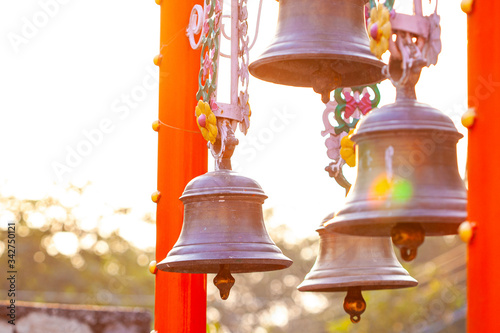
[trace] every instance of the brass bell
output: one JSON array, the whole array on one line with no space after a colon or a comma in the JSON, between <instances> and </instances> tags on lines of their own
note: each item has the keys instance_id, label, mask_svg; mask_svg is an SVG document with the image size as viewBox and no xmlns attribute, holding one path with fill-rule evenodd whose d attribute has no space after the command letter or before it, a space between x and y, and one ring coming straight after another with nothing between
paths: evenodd
<instances>
[{"instance_id":1,"label":"brass bell","mask_svg":"<svg viewBox=\"0 0 500 333\"><path fill-rule=\"evenodd\" d=\"M227 169L214 170L194 179L187 185L181 198L184 205L184 219L183 226L179 239L163 261L157 265L158 269L169 272L192 273L218 273L214 280L215 285L220 289L221 298L227 299L230 289L235 282L230 273L239 273L269 271L287 268L292 264L291 260L285 256L270 238L265 228L262 210L262 204L267 197L257 182Z\"/></svg>"},{"instance_id":2,"label":"brass bell","mask_svg":"<svg viewBox=\"0 0 500 333\"><path fill-rule=\"evenodd\" d=\"M358 322L366 307L365 303L361 294L361 290L369 290L392 289L412 287L418 284L401 265L395 256L390 239L386 237L366 237L346 235L327 232L322 224L333 218L333 214L329 214L323 221L320 227L316 230L320 236L319 247L319 254L314 265L303 281L298 287L298 291L331 292L348 291L344 304L344 308L353 322Z\"/></svg>"},{"instance_id":3,"label":"brass bell","mask_svg":"<svg viewBox=\"0 0 500 333\"><path fill-rule=\"evenodd\" d=\"M358 128L352 138L356 145L358 171L356 182L346 199L346 203L333 219L325 224L327 231L368 236L391 236L394 243L401 251L401 255L404 260L411 260L415 258L418 246L423 243L425 236L456 234L458 226L466 219L466 189L458 171L457 163L456 144L462 136L456 129L451 119L440 111L427 105L416 102L414 84L418 77L411 84L398 86L396 102L371 112L359 122Z\"/></svg>"},{"instance_id":4,"label":"brass bell","mask_svg":"<svg viewBox=\"0 0 500 333\"><path fill-rule=\"evenodd\" d=\"M250 64L249 70L252 75L263 80L279 84L302 87L312 87L314 91L321 94L323 103L329 102L331 91L339 87L349 87L372 84L384 79L381 70L384 64L380 61L370 52L368 36L365 26L364 7L366 0L316 0L312 2L308 0L280 0L277 30L271 44L256 61Z\"/></svg>"}]
</instances>

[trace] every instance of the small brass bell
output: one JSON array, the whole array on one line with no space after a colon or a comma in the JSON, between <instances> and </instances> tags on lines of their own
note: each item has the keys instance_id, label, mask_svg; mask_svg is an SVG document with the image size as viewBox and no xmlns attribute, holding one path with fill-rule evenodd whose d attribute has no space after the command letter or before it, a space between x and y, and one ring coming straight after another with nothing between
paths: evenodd
<instances>
[{"instance_id":1,"label":"small brass bell","mask_svg":"<svg viewBox=\"0 0 500 333\"><path fill-rule=\"evenodd\" d=\"M314 91L322 95L322 102L327 103L330 98L330 92L339 87L349 87L373 84L384 79L381 70L384 64L375 57L370 51L368 37L365 26L365 0L316 0L312 2L308 0L280 0L278 24L275 36L271 44L256 61L250 64L249 70L252 75L263 80L279 84L302 87L312 87Z\"/></svg>"},{"instance_id":2,"label":"small brass bell","mask_svg":"<svg viewBox=\"0 0 500 333\"><path fill-rule=\"evenodd\" d=\"M346 203L333 219L325 224L327 231L368 236L391 236L394 243L401 251L401 255L404 260L413 260L417 253L417 247L423 243L425 236L456 234L458 226L466 219L466 189L458 171L456 145L462 135L458 132L450 118L438 110L416 101L414 86L418 79L419 71L406 84L398 85L396 102L371 112L359 122L358 128L352 138L356 145L358 171L355 184L346 199Z\"/></svg>"},{"instance_id":3,"label":"small brass bell","mask_svg":"<svg viewBox=\"0 0 500 333\"><path fill-rule=\"evenodd\" d=\"M239 273L269 271L287 268L292 264L291 260L284 255L271 239L266 231L263 219L262 204L267 197L260 186L252 179L239 175L235 172L227 169L214 170L194 179L187 185L181 199L184 204L184 222L180 237L166 258L157 265L158 269L169 272L192 273L218 273L214 280L215 285L220 289L221 298L227 299L230 289L235 281L230 273Z\"/></svg>"},{"instance_id":4,"label":"small brass bell","mask_svg":"<svg viewBox=\"0 0 500 333\"><path fill-rule=\"evenodd\" d=\"M331 219L334 214L330 214L323 221L320 227L316 230L320 236L319 249L319 254L313 267L304 280L298 287L298 291L331 292L348 291L344 304L344 309L350 316L352 322L359 322L361 315L366 308L366 304L361 294L362 290L396 289L416 286L418 284L401 265L396 258L389 237L366 237L346 235L327 232L322 224Z\"/></svg>"}]
</instances>

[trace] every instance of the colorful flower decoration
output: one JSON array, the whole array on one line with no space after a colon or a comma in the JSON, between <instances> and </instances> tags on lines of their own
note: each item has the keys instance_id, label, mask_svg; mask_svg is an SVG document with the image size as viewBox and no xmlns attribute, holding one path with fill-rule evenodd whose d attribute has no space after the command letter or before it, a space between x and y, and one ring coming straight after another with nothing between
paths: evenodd
<instances>
[{"instance_id":1,"label":"colorful flower decoration","mask_svg":"<svg viewBox=\"0 0 500 333\"><path fill-rule=\"evenodd\" d=\"M331 159L335 161L339 161L340 157L341 141L344 136L347 136L347 132L342 132L338 135L332 135L331 133L327 139L326 138L325 145L327 149L327 156Z\"/></svg>"},{"instance_id":2,"label":"colorful flower decoration","mask_svg":"<svg viewBox=\"0 0 500 333\"><path fill-rule=\"evenodd\" d=\"M352 133L353 135L354 130L350 130L349 135L345 136L341 139L341 145L340 154L341 156L345 161L348 166L353 167L356 165L355 148L354 142L351 139Z\"/></svg>"},{"instance_id":3,"label":"colorful flower decoration","mask_svg":"<svg viewBox=\"0 0 500 333\"><path fill-rule=\"evenodd\" d=\"M210 143L214 144L216 140L218 132L217 125L217 119L210 107L210 105L202 100L199 100L197 105L195 109L195 113L197 118L197 123L200 130L205 140L209 141Z\"/></svg>"},{"instance_id":4,"label":"colorful flower decoration","mask_svg":"<svg viewBox=\"0 0 500 333\"><path fill-rule=\"evenodd\" d=\"M214 23L217 28L220 24L220 22L222 15L222 9L221 0L216 0L215 3L215 14Z\"/></svg>"},{"instance_id":5,"label":"colorful flower decoration","mask_svg":"<svg viewBox=\"0 0 500 333\"><path fill-rule=\"evenodd\" d=\"M389 41L392 34L392 30L390 20L390 11L386 6L382 4L378 4L378 6L372 6L370 13L370 19L368 29L370 40L370 47L371 51L377 58L381 58L382 54L383 54L388 50L389 46Z\"/></svg>"},{"instance_id":6,"label":"colorful flower decoration","mask_svg":"<svg viewBox=\"0 0 500 333\"><path fill-rule=\"evenodd\" d=\"M325 136L327 132L333 135L337 135L343 132L347 133L353 128L354 128L361 117L377 106L380 100L380 93L376 84L372 85L349 88L339 88L334 91L334 101L327 103L327 108L323 116L323 120L325 124L325 131L322 131L322 135ZM330 123L327 114L334 112L334 118L337 124L333 127ZM371 90L371 93L367 90Z\"/></svg>"},{"instance_id":7,"label":"colorful flower decoration","mask_svg":"<svg viewBox=\"0 0 500 333\"><path fill-rule=\"evenodd\" d=\"M240 130L246 135L250 124L251 110L249 102L249 98L248 94L243 92L244 91L240 91L239 97L238 99L238 103L242 111L242 116L243 116L242 120L239 125Z\"/></svg>"},{"instance_id":8,"label":"colorful flower decoration","mask_svg":"<svg viewBox=\"0 0 500 333\"><path fill-rule=\"evenodd\" d=\"M203 63L202 67L203 77L207 78L212 77L214 72L213 63L212 51L209 51L206 57L203 58Z\"/></svg>"},{"instance_id":9,"label":"colorful flower decoration","mask_svg":"<svg viewBox=\"0 0 500 333\"><path fill-rule=\"evenodd\" d=\"M344 118L347 118L351 117L356 109L359 109L364 116L372 109L372 102L368 93L364 94L360 100L360 95L359 91L354 91L354 97L349 92L344 91L346 106L344 113Z\"/></svg>"},{"instance_id":10,"label":"colorful flower decoration","mask_svg":"<svg viewBox=\"0 0 500 333\"><path fill-rule=\"evenodd\" d=\"M323 113L323 122L325 126L325 130L320 133L323 136L329 135L325 142L327 149L327 156L333 161L324 169L329 173L330 177L334 178L339 185L349 191L351 185L348 180L344 177L342 167L346 164L352 167L356 165L355 148L354 142L350 141L350 136L353 132L360 119L378 105L380 101L380 93L376 84L372 85L347 88L337 88L334 93L334 99L326 104L326 108ZM334 117L332 121L332 113Z\"/></svg>"},{"instance_id":11,"label":"colorful flower decoration","mask_svg":"<svg viewBox=\"0 0 500 333\"><path fill-rule=\"evenodd\" d=\"M201 40L201 46L200 69L198 79L199 88L195 98L208 102L215 93L217 89L217 83L218 67L217 60L219 56L219 38L221 31L221 27L222 7L221 0L205 0L204 19Z\"/></svg>"}]
</instances>

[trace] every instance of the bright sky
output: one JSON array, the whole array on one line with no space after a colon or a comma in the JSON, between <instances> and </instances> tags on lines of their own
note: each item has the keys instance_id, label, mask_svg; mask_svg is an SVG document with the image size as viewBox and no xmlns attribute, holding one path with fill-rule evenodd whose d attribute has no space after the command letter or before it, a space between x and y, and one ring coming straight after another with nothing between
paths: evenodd
<instances>
[{"instance_id":1,"label":"bright sky","mask_svg":"<svg viewBox=\"0 0 500 333\"><path fill-rule=\"evenodd\" d=\"M5 195L34 198L53 193L60 193L60 189L70 183L82 185L89 181L93 184L85 204L94 214L105 207L132 207L137 218L156 209L149 196L156 189L157 135L150 127L158 114L158 70L151 61L158 52L160 12L154 1L104 0L8 0L0 2L0 149L0 192ZM325 215L341 208L344 192L324 170L329 163L321 134L323 105L319 97L310 89L279 86L251 78L249 91L252 110L251 126L246 139L238 132L240 142L233 159L237 171L258 181L269 197L264 206L275 210L272 224L287 223L296 233L290 237L310 236ZM436 67L424 70L417 88L418 99L439 109L451 116L460 132L466 132L458 121L466 106L466 15L461 12L459 1L440 1L443 49ZM250 52L251 61L256 59L273 37L278 13L278 2L265 0L257 45ZM394 88L387 81L380 85L382 105L394 102ZM258 1L252 0L249 7L250 23L249 32L253 40ZM462 173L465 166L466 139L462 139L459 145L459 163ZM396 9L402 5L412 5L410 0L396 0ZM230 80L221 73L220 81ZM230 1L224 0L226 10Z\"/></svg>"}]
</instances>

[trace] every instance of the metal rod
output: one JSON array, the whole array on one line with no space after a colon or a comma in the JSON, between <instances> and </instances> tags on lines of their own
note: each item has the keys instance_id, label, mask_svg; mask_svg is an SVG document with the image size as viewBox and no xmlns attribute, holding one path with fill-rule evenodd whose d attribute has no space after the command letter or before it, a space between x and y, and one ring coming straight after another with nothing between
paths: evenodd
<instances>
[{"instance_id":1,"label":"metal rod","mask_svg":"<svg viewBox=\"0 0 500 333\"><path fill-rule=\"evenodd\" d=\"M255 44L257 40L259 31L260 21L261 17L262 5L263 0L260 0L259 5L255 31L253 39L248 49L251 50Z\"/></svg>"},{"instance_id":2,"label":"metal rod","mask_svg":"<svg viewBox=\"0 0 500 333\"><path fill-rule=\"evenodd\" d=\"M179 199L187 183L195 177L207 171L207 151L206 144L198 130L194 114L197 102L195 98L198 86L197 78L200 66L200 50L194 50L190 47L189 40L184 33L188 24L191 10L197 2L193 0L185 1L161 1L161 31L160 35L161 51L163 58L160 68L159 101L159 120L169 126L160 126L158 133L158 180L157 189L161 194L157 208L157 237L156 258L158 262L164 259L177 240L182 227L183 215L183 206ZM206 275L169 273L160 271L156 274L155 297L155 330L159 333L175 332L180 333L206 333Z\"/></svg>"},{"instance_id":3,"label":"metal rod","mask_svg":"<svg viewBox=\"0 0 500 333\"><path fill-rule=\"evenodd\" d=\"M500 308L500 285L498 281L500 274L500 243L499 238L500 232L498 194L500 187L500 174L498 170L500 163L500 149L498 145L498 130L500 123L500 55L500 2L474 0L472 11L468 16L468 104L475 109L477 115L468 135L468 218L470 222L475 222L477 226L475 233L468 247L468 277L467 286L468 307L467 332L500 332L500 322L498 315Z\"/></svg>"},{"instance_id":4,"label":"metal rod","mask_svg":"<svg viewBox=\"0 0 500 333\"><path fill-rule=\"evenodd\" d=\"M239 67L238 58L239 40L238 36L239 36L238 30L239 24L239 8L237 0L232 0L231 3L231 97L230 104L237 105L238 99L238 71Z\"/></svg>"},{"instance_id":5,"label":"metal rod","mask_svg":"<svg viewBox=\"0 0 500 333\"><path fill-rule=\"evenodd\" d=\"M422 5L422 0L414 0L414 14L416 14L418 16L423 16Z\"/></svg>"}]
</instances>

